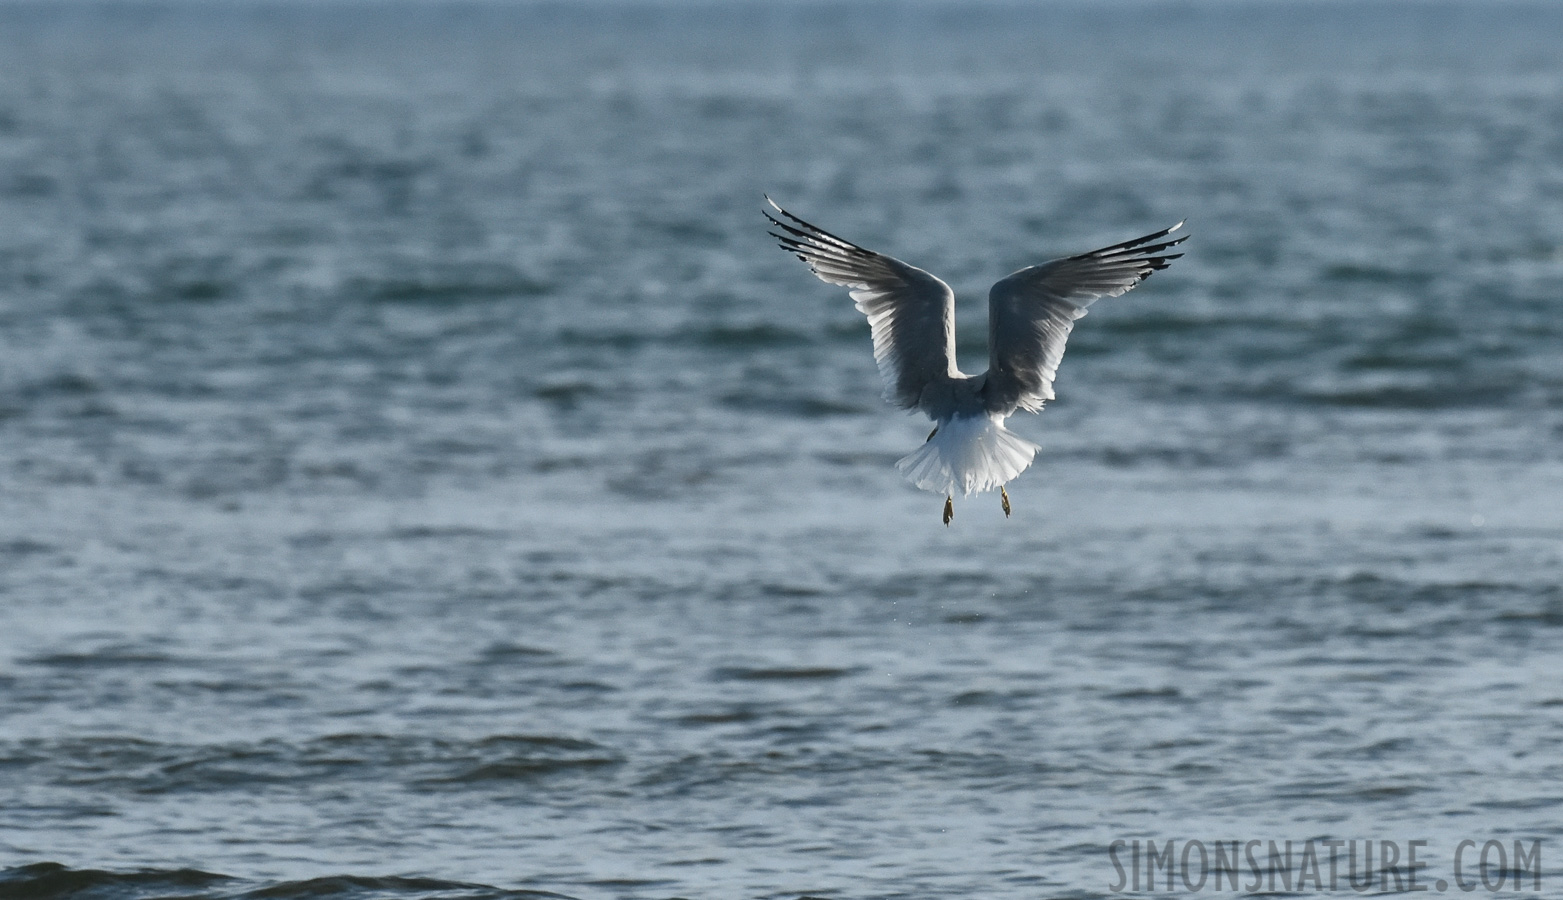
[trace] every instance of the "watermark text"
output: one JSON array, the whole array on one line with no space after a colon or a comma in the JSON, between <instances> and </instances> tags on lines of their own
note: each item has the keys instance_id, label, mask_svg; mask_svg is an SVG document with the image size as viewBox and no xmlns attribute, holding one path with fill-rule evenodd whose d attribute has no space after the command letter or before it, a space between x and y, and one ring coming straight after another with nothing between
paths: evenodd
<instances>
[{"instance_id":1,"label":"watermark text","mask_svg":"<svg viewBox=\"0 0 1563 900\"><path fill-rule=\"evenodd\" d=\"M1441 855L1430 851L1428 840L1152 840L1114 840L1106 850L1115 875L1107 889L1116 893L1164 891L1303 892L1411 892L1542 891L1541 840L1462 840Z\"/></svg>"}]
</instances>

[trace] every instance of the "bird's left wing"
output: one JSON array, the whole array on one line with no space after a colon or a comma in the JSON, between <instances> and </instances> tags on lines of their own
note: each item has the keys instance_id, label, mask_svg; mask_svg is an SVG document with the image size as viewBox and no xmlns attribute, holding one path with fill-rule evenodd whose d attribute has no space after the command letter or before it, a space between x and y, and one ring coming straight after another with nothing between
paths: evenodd
<instances>
[{"instance_id":1,"label":"bird's left wing","mask_svg":"<svg viewBox=\"0 0 1563 900\"><path fill-rule=\"evenodd\" d=\"M787 212L766 197L771 206L792 225L766 213L767 218L783 233L771 232L783 248L803 261L824 282L848 287L857 308L870 322L875 358L885 383L885 400L905 409L918 409L927 385L949 378L955 372L954 295L948 285L931 274L893 258L857 246Z\"/></svg>"},{"instance_id":2,"label":"bird's left wing","mask_svg":"<svg viewBox=\"0 0 1563 900\"><path fill-rule=\"evenodd\" d=\"M1170 228L1143 237L1076 256L1056 260L1017 271L994 285L990 292L989 329L990 365L982 394L988 411L1007 415L1018 409L1037 412L1047 400L1054 399L1053 381L1074 321L1086 315L1087 309L1096 299L1121 295L1183 254L1164 252L1187 239L1161 240L1183 225L1181 221Z\"/></svg>"}]
</instances>

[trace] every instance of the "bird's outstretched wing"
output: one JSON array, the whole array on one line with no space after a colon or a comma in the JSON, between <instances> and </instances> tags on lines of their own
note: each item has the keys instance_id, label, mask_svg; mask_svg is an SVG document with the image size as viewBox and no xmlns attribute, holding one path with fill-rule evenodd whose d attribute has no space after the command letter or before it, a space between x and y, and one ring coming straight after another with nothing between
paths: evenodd
<instances>
[{"instance_id":1,"label":"bird's outstretched wing","mask_svg":"<svg viewBox=\"0 0 1563 900\"><path fill-rule=\"evenodd\" d=\"M885 400L905 409L917 409L926 387L933 382L949 379L955 372L954 299L950 286L931 274L893 258L861 248L787 212L767 197L767 201L788 223L766 212L766 216L782 233L771 232L783 248L807 264L817 277L825 282L848 287L857 308L870 322L876 362L885 382Z\"/></svg>"},{"instance_id":2,"label":"bird's outstretched wing","mask_svg":"<svg viewBox=\"0 0 1563 900\"><path fill-rule=\"evenodd\" d=\"M1183 254L1165 252L1187 238L1161 240L1184 224L1180 222L1171 228L1095 251L1022 269L995 284L990 291L989 328L990 366L982 393L987 410L1006 416L1016 410L1038 411L1047 400L1054 399L1053 381L1074 321L1086 315L1087 307L1097 299L1121 295Z\"/></svg>"}]
</instances>

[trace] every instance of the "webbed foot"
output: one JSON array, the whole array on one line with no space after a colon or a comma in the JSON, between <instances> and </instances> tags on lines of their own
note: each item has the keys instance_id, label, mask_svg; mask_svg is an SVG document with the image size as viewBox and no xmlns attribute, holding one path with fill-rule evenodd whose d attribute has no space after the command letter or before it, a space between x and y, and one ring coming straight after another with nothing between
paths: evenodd
<instances>
[{"instance_id":1,"label":"webbed foot","mask_svg":"<svg viewBox=\"0 0 1563 900\"><path fill-rule=\"evenodd\" d=\"M1007 492L1001 484L1001 505L1006 518L1010 517L1011 513L1011 507Z\"/></svg>"},{"instance_id":2,"label":"webbed foot","mask_svg":"<svg viewBox=\"0 0 1563 900\"><path fill-rule=\"evenodd\" d=\"M948 527L953 518L953 503L952 496L947 495L943 513L943 523Z\"/></svg>"}]
</instances>

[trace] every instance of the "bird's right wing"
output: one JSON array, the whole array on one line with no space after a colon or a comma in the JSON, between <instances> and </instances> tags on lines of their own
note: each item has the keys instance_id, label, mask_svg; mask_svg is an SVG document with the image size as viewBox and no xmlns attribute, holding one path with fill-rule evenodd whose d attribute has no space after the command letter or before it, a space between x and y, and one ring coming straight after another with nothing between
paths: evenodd
<instances>
[{"instance_id":1,"label":"bird's right wing","mask_svg":"<svg viewBox=\"0 0 1563 900\"><path fill-rule=\"evenodd\" d=\"M767 219L783 233L770 232L787 251L797 256L824 282L848 287L857 308L870 322L875 358L885 383L885 400L905 409L918 409L925 388L931 383L947 379L955 372L954 297L948 285L933 275L888 256L866 250L794 216L767 198L771 205L789 224L766 212Z\"/></svg>"},{"instance_id":2,"label":"bird's right wing","mask_svg":"<svg viewBox=\"0 0 1563 900\"><path fill-rule=\"evenodd\" d=\"M1036 411L1054 397L1053 381L1074 321L1086 315L1088 305L1103 297L1120 296L1183 254L1165 252L1187 238L1161 240L1183 225L1182 221L1168 229L1091 252L1022 269L995 284L990 291L989 329L990 365L983 391L986 409L1006 416L1016 410Z\"/></svg>"}]
</instances>

